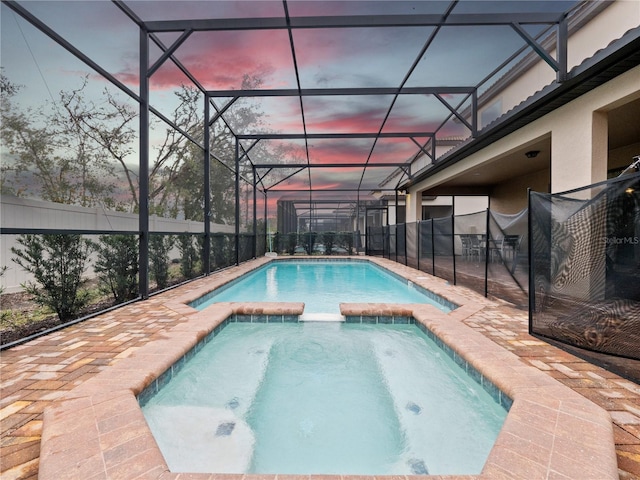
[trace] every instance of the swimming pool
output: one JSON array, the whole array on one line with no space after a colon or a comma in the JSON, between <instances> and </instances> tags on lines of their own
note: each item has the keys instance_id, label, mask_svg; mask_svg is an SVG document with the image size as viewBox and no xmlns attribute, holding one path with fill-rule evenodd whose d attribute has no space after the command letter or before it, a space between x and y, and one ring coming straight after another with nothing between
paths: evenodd
<instances>
[{"instance_id":1,"label":"swimming pool","mask_svg":"<svg viewBox=\"0 0 640 480\"><path fill-rule=\"evenodd\" d=\"M383 325L308 323L272 324L228 323L154 395L142 398L143 412L172 472L278 473L283 474L476 474L480 472L506 416L506 410L414 324Z\"/></svg>"},{"instance_id":2,"label":"swimming pool","mask_svg":"<svg viewBox=\"0 0 640 480\"><path fill-rule=\"evenodd\" d=\"M78 477L80 467L89 477L153 473L172 478L190 475L172 474L139 406L162 387L209 340L213 338L231 322L242 322L241 315L262 311L268 304L216 304L202 311L195 311L188 303L234 278L272 260L262 258L228 269L167 293L160 294L142 310L127 310L123 318L142 314L159 333L141 348L124 351L120 358L46 408L43 420L38 477L44 480ZM440 294L462 307L446 315L430 305L416 305L398 308L463 369L510 410L480 475L465 476L470 480L477 479L564 475L568 478L581 478L587 473L593 478L619 479L613 430L609 413L579 394L495 343L492 328L486 336L477 329L476 320L493 314L491 308L478 310L479 305L485 305L485 299L465 289L457 293L442 281L384 259L372 258L368 260ZM299 304L277 304L268 307L272 313L301 315ZM354 315L373 315L386 309L363 304L349 306ZM220 478L221 471L211 474L193 474L193 478ZM181 318L177 321L167 321L166 311L176 312ZM264 474L260 480L283 480L278 474ZM309 475L293 476L287 480L309 480ZM494 326L503 325L503 317L500 313ZM376 480L376 476L363 476L359 480Z\"/></svg>"},{"instance_id":3,"label":"swimming pool","mask_svg":"<svg viewBox=\"0 0 640 480\"><path fill-rule=\"evenodd\" d=\"M448 312L457 306L450 302L404 279L399 278L381 267L364 260L276 260L218 289L191 303L192 307L202 310L213 303L224 302L304 302L305 306L304 314L340 314L339 303L428 303Z\"/></svg>"}]
</instances>

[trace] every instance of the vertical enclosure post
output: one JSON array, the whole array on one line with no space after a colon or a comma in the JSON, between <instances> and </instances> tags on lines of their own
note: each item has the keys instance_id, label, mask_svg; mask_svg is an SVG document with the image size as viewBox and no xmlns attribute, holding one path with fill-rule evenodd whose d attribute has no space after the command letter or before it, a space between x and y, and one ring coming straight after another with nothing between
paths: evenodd
<instances>
[{"instance_id":1,"label":"vertical enclosure post","mask_svg":"<svg viewBox=\"0 0 640 480\"><path fill-rule=\"evenodd\" d=\"M432 275L435 276L435 248L434 227L434 220L435 219L431 218L431 245L432 265Z\"/></svg>"},{"instance_id":2,"label":"vertical enclosure post","mask_svg":"<svg viewBox=\"0 0 640 480\"><path fill-rule=\"evenodd\" d=\"M395 259L394 259L397 263L398 259L398 234L399 202L399 198L398 191L396 188L395 193L395 248L394 246L395 252Z\"/></svg>"},{"instance_id":3,"label":"vertical enclosure post","mask_svg":"<svg viewBox=\"0 0 640 480\"><path fill-rule=\"evenodd\" d=\"M265 235L265 250L270 251L271 251L271 248L269 248L269 241L268 218L268 193L266 189L265 188L264 195L264 213Z\"/></svg>"},{"instance_id":4,"label":"vertical enclosure post","mask_svg":"<svg viewBox=\"0 0 640 480\"><path fill-rule=\"evenodd\" d=\"M491 239L490 230L490 210L488 207L486 210L485 243L485 257L484 290L484 296L488 298L488 269L490 250L490 243Z\"/></svg>"},{"instance_id":5,"label":"vertical enclosure post","mask_svg":"<svg viewBox=\"0 0 640 480\"><path fill-rule=\"evenodd\" d=\"M204 273L207 275L211 272L210 264L211 236L211 216L210 173L210 131L209 127L210 107L210 98L205 94L204 117L204 133L203 137L204 145L203 173L204 199L204 226L205 238L203 252Z\"/></svg>"},{"instance_id":6,"label":"vertical enclosure post","mask_svg":"<svg viewBox=\"0 0 640 480\"><path fill-rule=\"evenodd\" d=\"M408 224L405 220L404 224L404 251L405 265L408 265L408 258L409 254L408 247L407 234L408 228ZM406 204L405 207L406 209ZM406 216L405 219L406 221Z\"/></svg>"},{"instance_id":7,"label":"vertical enclosure post","mask_svg":"<svg viewBox=\"0 0 640 480\"><path fill-rule=\"evenodd\" d=\"M141 27L140 32L140 103L139 107L140 111L139 127L140 131L139 140L139 210L138 214L139 224L139 286L139 293L142 298L149 298L149 208L148 202L149 194L149 84L148 67L149 57L148 32Z\"/></svg>"},{"instance_id":8,"label":"vertical enclosure post","mask_svg":"<svg viewBox=\"0 0 640 480\"><path fill-rule=\"evenodd\" d=\"M456 279L457 281L456 272L456 266L455 243L455 196L452 196L452 203L451 226L451 242L452 240L451 248L452 256L453 278L453 285L456 285Z\"/></svg>"},{"instance_id":9,"label":"vertical enclosure post","mask_svg":"<svg viewBox=\"0 0 640 480\"><path fill-rule=\"evenodd\" d=\"M533 248L534 242L533 242L531 196L532 192L531 188L527 188L527 202L528 200L527 214L528 256L528 260L527 258L529 268L528 283L529 281L528 290L528 332L531 336L533 332L532 326L533 320L533 314L535 307L535 273L533 259Z\"/></svg>"},{"instance_id":10,"label":"vertical enclosure post","mask_svg":"<svg viewBox=\"0 0 640 480\"><path fill-rule=\"evenodd\" d=\"M565 14L558 24L557 29L557 45L556 45L558 69L556 76L557 82L563 82L567 80L568 58L567 46L568 40L568 22Z\"/></svg>"},{"instance_id":11,"label":"vertical enclosure post","mask_svg":"<svg viewBox=\"0 0 640 480\"><path fill-rule=\"evenodd\" d=\"M420 248L421 234L420 230L421 226L421 220L416 221L416 261L417 269L420 270Z\"/></svg>"},{"instance_id":12,"label":"vertical enclosure post","mask_svg":"<svg viewBox=\"0 0 640 480\"><path fill-rule=\"evenodd\" d=\"M256 169L252 164L253 182L253 231L254 237L252 257L256 259L257 253L257 243L258 239L257 224L257 204L256 206L257 198L257 180Z\"/></svg>"},{"instance_id":13,"label":"vertical enclosure post","mask_svg":"<svg viewBox=\"0 0 640 480\"><path fill-rule=\"evenodd\" d=\"M356 217L355 232L354 245L356 250L356 254L358 254L358 246L360 242L359 224L360 200L360 192L358 189L356 199ZM351 255L352 251L348 253Z\"/></svg>"},{"instance_id":14,"label":"vertical enclosure post","mask_svg":"<svg viewBox=\"0 0 640 480\"><path fill-rule=\"evenodd\" d=\"M368 210L365 206L364 232L365 230L365 255L369 255L370 248L369 247L369 243L370 239L369 236L368 215Z\"/></svg>"},{"instance_id":15,"label":"vertical enclosure post","mask_svg":"<svg viewBox=\"0 0 640 480\"><path fill-rule=\"evenodd\" d=\"M239 142L237 138L235 140L235 249L236 265L239 265L240 261L240 190L240 172L239 149Z\"/></svg>"}]
</instances>

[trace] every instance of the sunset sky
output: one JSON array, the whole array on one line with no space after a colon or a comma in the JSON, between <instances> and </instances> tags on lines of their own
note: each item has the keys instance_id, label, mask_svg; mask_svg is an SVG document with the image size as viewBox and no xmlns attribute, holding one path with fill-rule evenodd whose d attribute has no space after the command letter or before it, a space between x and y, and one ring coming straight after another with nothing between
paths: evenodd
<instances>
[{"instance_id":1,"label":"sunset sky","mask_svg":"<svg viewBox=\"0 0 640 480\"><path fill-rule=\"evenodd\" d=\"M480 94L507 71L504 69L480 85L497 66L526 43L509 26L455 27L412 27L299 29L292 32L301 89L324 88L478 86ZM303 113L308 133L358 133L437 132L437 138L468 137L471 132L459 122L445 121L452 114L434 95L403 95L394 100L394 95L303 97L303 112L298 97L263 97L249 100L265 113L263 129L272 133L303 134ZM174 55L208 90L240 89L244 74L259 76L263 89L294 89L298 87L288 30L194 32ZM111 1L30 1L19 3L138 94L139 90L139 30ZM109 83L42 34L3 4L1 12L3 74L24 87L19 103L36 108L56 98L59 90L77 88L86 74L91 75L90 94L98 94ZM144 21L219 18L284 18L284 4L280 1L126 1L126 5ZM383 138L374 143L373 139L308 140L308 162L317 163L405 162L416 154L428 138L417 136L413 141L408 138ZM443 14L452 4L438 1L288 1L287 5L290 17L389 14ZM375 188L394 168L366 168L336 169L311 169L312 188L357 188L361 182L363 194ZM562 11L577 2L554 1L463 1L457 2L451 14ZM151 104L165 114L176 106L174 91L189 80L169 61L151 77ZM305 170L277 188L308 188L309 172ZM304 140L289 141L295 163L307 162ZM452 106L468 107L471 103L462 94L442 96ZM168 46L181 32L157 35ZM530 36L541 32L543 25L525 25ZM278 180L278 176L265 177L266 187ZM153 62L160 50L155 46L151 49ZM428 44L426 54L419 53Z\"/></svg>"}]
</instances>

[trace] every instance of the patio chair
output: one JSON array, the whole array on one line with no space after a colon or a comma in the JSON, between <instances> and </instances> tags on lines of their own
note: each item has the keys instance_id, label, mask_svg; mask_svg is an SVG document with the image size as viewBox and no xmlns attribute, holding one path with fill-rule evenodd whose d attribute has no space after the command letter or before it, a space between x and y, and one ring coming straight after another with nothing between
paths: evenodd
<instances>
[{"instance_id":1,"label":"patio chair","mask_svg":"<svg viewBox=\"0 0 640 480\"><path fill-rule=\"evenodd\" d=\"M498 261L504 262L504 236L500 236L494 239L492 238L489 239L488 250L489 257L489 261L493 262Z\"/></svg>"},{"instance_id":2,"label":"patio chair","mask_svg":"<svg viewBox=\"0 0 640 480\"><path fill-rule=\"evenodd\" d=\"M510 235L505 237L505 243L509 242L508 243L511 254L511 262L510 273L513 274L516 269L518 260L520 247L522 240L522 235Z\"/></svg>"},{"instance_id":3,"label":"patio chair","mask_svg":"<svg viewBox=\"0 0 640 480\"><path fill-rule=\"evenodd\" d=\"M475 257L479 261L484 258L485 250L485 243L483 235L471 234L469 237L470 244L469 245L469 253L470 257Z\"/></svg>"}]
</instances>

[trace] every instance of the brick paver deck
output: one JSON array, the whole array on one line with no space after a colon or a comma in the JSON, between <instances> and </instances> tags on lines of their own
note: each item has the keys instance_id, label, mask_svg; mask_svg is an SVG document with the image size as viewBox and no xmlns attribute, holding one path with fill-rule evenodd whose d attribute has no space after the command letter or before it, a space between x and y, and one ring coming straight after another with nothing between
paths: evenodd
<instances>
[{"instance_id":1,"label":"brick paver deck","mask_svg":"<svg viewBox=\"0 0 640 480\"><path fill-rule=\"evenodd\" d=\"M1 353L0 446L0 470L3 480L22 479L37 479L38 473L44 408L55 404L73 389L159 337L170 328L187 321L193 312L188 306L183 308L170 301L212 284L222 283L246 270L249 265L243 264L143 301L126 306ZM450 287L456 294L472 297L483 307L462 321L468 326L520 357L522 361L552 377L608 411L613 421L619 476L624 480L640 477L640 386L527 335L527 314L506 304L489 301L464 288ZM416 273L411 269L393 263L393 268L400 273ZM251 267L263 263L265 258L250 262ZM121 478L128 478L125 472Z\"/></svg>"}]
</instances>

